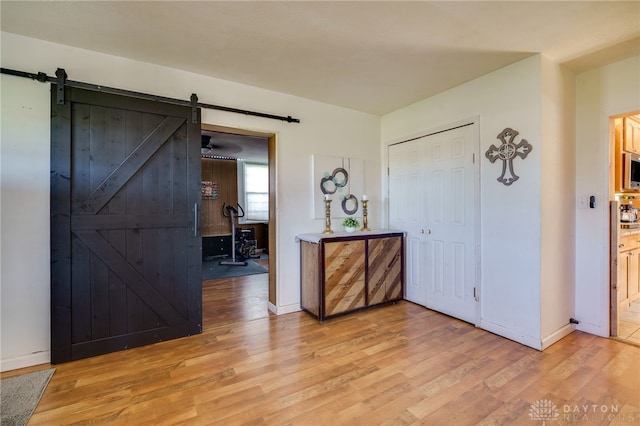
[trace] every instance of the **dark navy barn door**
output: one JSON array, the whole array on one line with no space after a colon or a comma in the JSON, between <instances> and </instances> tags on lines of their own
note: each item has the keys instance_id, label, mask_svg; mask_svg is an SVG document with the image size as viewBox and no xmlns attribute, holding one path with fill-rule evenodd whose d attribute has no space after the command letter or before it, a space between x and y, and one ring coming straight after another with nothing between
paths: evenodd
<instances>
[{"instance_id":1,"label":"dark navy barn door","mask_svg":"<svg viewBox=\"0 0 640 426\"><path fill-rule=\"evenodd\" d=\"M51 233L52 362L57 363L88 357L198 333L202 331L201 292L201 243L198 220L200 200L200 123L192 123L192 110L188 107L67 87L64 105L57 105L56 86L52 84Z\"/></svg>"}]
</instances>

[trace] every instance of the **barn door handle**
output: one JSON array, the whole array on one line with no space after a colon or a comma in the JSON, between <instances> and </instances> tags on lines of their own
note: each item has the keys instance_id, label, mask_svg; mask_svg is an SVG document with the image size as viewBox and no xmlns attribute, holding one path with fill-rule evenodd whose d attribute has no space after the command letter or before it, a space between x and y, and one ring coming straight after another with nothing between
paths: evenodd
<instances>
[{"instance_id":1,"label":"barn door handle","mask_svg":"<svg viewBox=\"0 0 640 426\"><path fill-rule=\"evenodd\" d=\"M199 220L198 208L198 204L196 201L194 204L194 236L197 237L198 235L198 228L199 228L198 224Z\"/></svg>"}]
</instances>

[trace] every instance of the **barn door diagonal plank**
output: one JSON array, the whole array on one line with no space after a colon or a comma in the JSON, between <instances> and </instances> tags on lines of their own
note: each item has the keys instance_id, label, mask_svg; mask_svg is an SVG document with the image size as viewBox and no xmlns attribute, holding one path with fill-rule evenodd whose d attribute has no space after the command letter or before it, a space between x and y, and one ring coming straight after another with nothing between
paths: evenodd
<instances>
[{"instance_id":1,"label":"barn door diagonal plank","mask_svg":"<svg viewBox=\"0 0 640 426\"><path fill-rule=\"evenodd\" d=\"M124 257L95 231L77 231L73 233L86 245L89 250L100 258L108 261L108 266L126 285L130 289L139 297L146 302L149 306L166 324L171 325L177 324L185 321L185 318L146 280L144 276L137 271Z\"/></svg>"},{"instance_id":2,"label":"barn door diagonal plank","mask_svg":"<svg viewBox=\"0 0 640 426\"><path fill-rule=\"evenodd\" d=\"M132 151L126 159L106 178L95 188L84 202L79 203L78 208L80 212L88 214L97 214L109 201L163 145L186 121L183 117L167 117L144 139L136 149Z\"/></svg>"},{"instance_id":3,"label":"barn door diagonal plank","mask_svg":"<svg viewBox=\"0 0 640 426\"><path fill-rule=\"evenodd\" d=\"M169 325L179 323L185 320L183 317L137 270L114 248L95 231L77 231L73 233L95 254L101 259L109 259L109 268L141 299L148 303L150 308L164 321Z\"/></svg>"}]
</instances>

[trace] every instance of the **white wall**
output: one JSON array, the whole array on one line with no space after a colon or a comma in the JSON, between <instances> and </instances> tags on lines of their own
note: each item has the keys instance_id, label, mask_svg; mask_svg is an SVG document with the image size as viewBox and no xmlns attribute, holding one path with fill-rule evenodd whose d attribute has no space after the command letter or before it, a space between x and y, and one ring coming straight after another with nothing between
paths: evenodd
<instances>
[{"instance_id":1,"label":"white wall","mask_svg":"<svg viewBox=\"0 0 640 426\"><path fill-rule=\"evenodd\" d=\"M28 80L3 75L0 79L1 102L0 165L0 345L3 371L27 365L41 364L49 361L49 314L50 310L49 271L49 136L49 94L48 90Z\"/></svg>"},{"instance_id":2,"label":"white wall","mask_svg":"<svg viewBox=\"0 0 640 426\"><path fill-rule=\"evenodd\" d=\"M474 116L480 117L481 205L481 240L480 327L536 348L542 348L546 338L568 323L568 315L563 324L558 326L556 317L572 311L571 289L572 283L563 283L562 291L547 294L546 299L560 295L559 302L550 307L554 312L554 319L545 323L544 335L542 329L542 315L546 313L542 306L542 231L557 229L560 234L549 236L544 247L563 238L572 238L572 231L566 231L548 217L543 225L541 211L554 203L559 191L552 191L549 196L542 197L543 181L548 182L543 174L547 173L547 160L552 168L556 164L547 158L556 159L559 164L570 163L571 140L564 140L561 148L548 150L547 144L558 144L560 136L568 136L566 127L551 121L550 114L543 114L543 109L561 100L563 96L555 93L542 95L543 89L564 92L565 88L557 82L567 77L558 70L547 70L543 86L543 57L536 55L412 105L384 116L382 120L383 164L386 164L386 147L390 144ZM533 150L526 159L514 159L514 170L521 178L510 186L505 186L495 180L500 174L501 163L491 163L483 156L491 144L499 145L497 135L508 126L520 132L516 142L523 138L533 145ZM552 263L545 270L545 277L552 279L554 284L571 277ZM564 182L572 181L564 171L554 174ZM562 111L563 101L553 108ZM560 247L571 246L571 242Z\"/></svg>"},{"instance_id":3,"label":"white wall","mask_svg":"<svg viewBox=\"0 0 640 426\"><path fill-rule=\"evenodd\" d=\"M640 110L640 58L638 56L580 74L576 78L576 153L575 160L577 197L596 195L596 209L577 209L575 217L576 248L575 291L576 318L580 321L577 329L603 336L609 336L609 168L613 160L610 156L609 147L609 116Z\"/></svg>"},{"instance_id":4,"label":"white wall","mask_svg":"<svg viewBox=\"0 0 640 426\"><path fill-rule=\"evenodd\" d=\"M9 34L2 32L2 67L32 72L41 71L53 76L57 67L65 68L70 79L188 100L191 93L197 93L201 102L235 107L300 118L301 124L289 123L205 109L201 117L204 123L277 134L276 160L277 164L277 313L299 310L299 248L294 238L299 233L322 232L325 221L311 219L311 156L315 154L361 158L365 161L365 190L370 197L370 225L381 227L381 200L376 194L380 187L380 121L379 117L279 93L181 71ZM2 172L1 176L2 226L0 259L2 310L0 367L3 371L49 361L49 110L49 85L11 76L2 76Z\"/></svg>"},{"instance_id":5,"label":"white wall","mask_svg":"<svg viewBox=\"0 0 640 426\"><path fill-rule=\"evenodd\" d=\"M573 223L575 212L574 132L575 126L575 74L542 56L542 166L541 187L542 204L540 213L542 222L541 235L541 333L544 348L574 330L574 326L569 324L569 320L574 314L574 264L575 237Z\"/></svg>"}]
</instances>

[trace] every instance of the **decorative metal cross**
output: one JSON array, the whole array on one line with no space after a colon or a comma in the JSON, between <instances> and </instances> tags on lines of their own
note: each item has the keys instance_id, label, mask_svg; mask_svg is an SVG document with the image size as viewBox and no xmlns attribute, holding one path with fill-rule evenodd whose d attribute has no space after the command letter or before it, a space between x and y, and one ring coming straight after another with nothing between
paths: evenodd
<instances>
[{"instance_id":1,"label":"decorative metal cross","mask_svg":"<svg viewBox=\"0 0 640 426\"><path fill-rule=\"evenodd\" d=\"M485 154L492 164L498 159L503 160L502 174L496 179L507 187L520 178L513 172L513 160L516 156L525 159L532 149L532 145L523 138L520 143L516 144L513 142L515 137L520 133L510 128L506 128L496 136L503 143L498 147L492 144ZM508 170L509 176L505 177L508 165Z\"/></svg>"}]
</instances>

